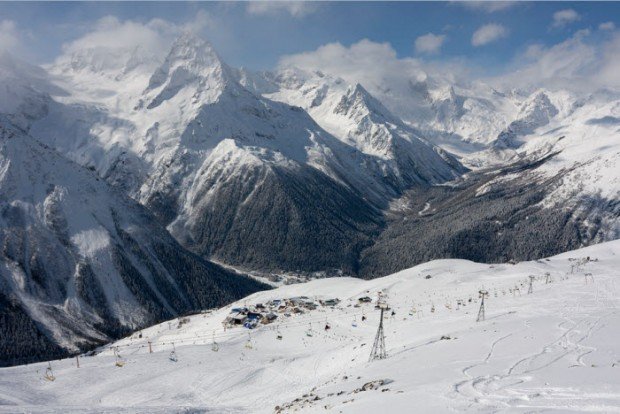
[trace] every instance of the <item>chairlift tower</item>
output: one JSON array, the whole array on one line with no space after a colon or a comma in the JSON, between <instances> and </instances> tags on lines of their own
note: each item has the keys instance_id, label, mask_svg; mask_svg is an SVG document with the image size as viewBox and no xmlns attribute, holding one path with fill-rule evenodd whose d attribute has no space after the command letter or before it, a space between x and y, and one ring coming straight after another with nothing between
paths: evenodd
<instances>
[{"instance_id":1,"label":"chairlift tower","mask_svg":"<svg viewBox=\"0 0 620 414\"><path fill-rule=\"evenodd\" d=\"M485 298L489 296L489 294L487 290L483 289L479 291L479 296L481 300L481 303L479 311L476 322L484 321L485 319Z\"/></svg>"},{"instance_id":2,"label":"chairlift tower","mask_svg":"<svg viewBox=\"0 0 620 414\"><path fill-rule=\"evenodd\" d=\"M528 294L532 294L533 292L533 281L535 278L535 276L531 275L529 277L529 283Z\"/></svg>"},{"instance_id":3,"label":"chairlift tower","mask_svg":"<svg viewBox=\"0 0 620 414\"><path fill-rule=\"evenodd\" d=\"M380 321L377 332L372 349L370 354L369 361L370 362L374 360L387 358L387 355L385 345L385 340L383 324L384 314L385 309L387 309L387 304L383 298L379 294L378 305L380 309Z\"/></svg>"}]
</instances>

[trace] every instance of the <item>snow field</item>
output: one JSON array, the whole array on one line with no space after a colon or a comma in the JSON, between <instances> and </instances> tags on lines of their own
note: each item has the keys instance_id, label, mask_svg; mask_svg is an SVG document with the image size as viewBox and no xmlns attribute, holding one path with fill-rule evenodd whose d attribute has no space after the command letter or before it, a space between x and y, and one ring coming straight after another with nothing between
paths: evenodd
<instances>
[{"instance_id":1,"label":"snow field","mask_svg":"<svg viewBox=\"0 0 620 414\"><path fill-rule=\"evenodd\" d=\"M617 345L619 322L616 270L620 261L620 242L610 242L539 261L515 264L483 265L461 260L437 260L379 279L365 281L349 278L325 279L254 294L226 308L189 317L189 321L179 324L179 319L148 328L114 344L127 364L117 368L111 346L94 357L81 356L79 370L74 359L51 362L57 380L50 382L42 378L47 363L0 369L0 412L273 412L278 405L282 412L370 412L390 407L390 412L430 412L471 411L493 412L570 411L620 412L620 349ZM322 308L288 318L281 315L275 323L250 331L241 327L224 330L221 323L231 308L301 295L316 299L338 297L343 301L335 308ZM359 296L374 296L383 290L395 315L387 312L385 322L387 360L367 362L380 315L371 303L354 308ZM491 293L486 302L486 321L475 323L479 305L477 291L483 287ZM527 294L527 278L529 274L536 275L533 294ZM168 360L173 344L179 361ZM577 260L589 256L593 260L576 267ZM384 385L367 385L363 392L364 384L383 379ZM211 350L214 337L219 346L218 353ZM509 292L518 284L521 294ZM553 281L545 284L547 271ZM149 339L154 353L147 352ZM465 301L465 306L457 306L457 300ZM326 321L332 329L324 331Z\"/></svg>"}]
</instances>

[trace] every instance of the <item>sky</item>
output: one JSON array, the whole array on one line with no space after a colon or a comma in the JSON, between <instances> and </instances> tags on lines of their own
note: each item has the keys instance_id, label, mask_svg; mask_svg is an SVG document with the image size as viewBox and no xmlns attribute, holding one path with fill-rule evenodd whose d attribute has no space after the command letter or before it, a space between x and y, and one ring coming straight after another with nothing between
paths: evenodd
<instances>
[{"instance_id":1,"label":"sky","mask_svg":"<svg viewBox=\"0 0 620 414\"><path fill-rule=\"evenodd\" d=\"M163 50L180 31L190 30L209 40L224 59L233 66L259 70L276 68L284 63L316 66L348 59L348 66L357 66L359 55L369 54L378 58L442 69L455 68L454 73L469 73L489 77L527 71L527 65L538 64L537 72L544 76L555 76L555 60L559 59L571 67L565 70L582 77L584 58L591 71L607 62L620 63L620 42L617 28L620 24L620 2L506 2L14 2L0 2L0 49L7 50L34 63L44 64L54 61L58 56L92 44L149 43L153 50ZM604 68L615 81L614 66ZM570 48L571 57L557 54ZM358 64L374 64L366 59Z\"/></svg>"}]
</instances>

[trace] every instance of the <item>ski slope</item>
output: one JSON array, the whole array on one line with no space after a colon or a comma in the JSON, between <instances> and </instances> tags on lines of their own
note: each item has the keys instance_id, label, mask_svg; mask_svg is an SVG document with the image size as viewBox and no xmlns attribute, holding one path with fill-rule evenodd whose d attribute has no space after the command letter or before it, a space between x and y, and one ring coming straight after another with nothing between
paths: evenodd
<instances>
[{"instance_id":1,"label":"ski slope","mask_svg":"<svg viewBox=\"0 0 620 414\"><path fill-rule=\"evenodd\" d=\"M617 270L620 266L620 240L565 253L545 260L512 264L489 265L460 260L436 260L371 282L350 278L323 279L255 294L225 308L191 316L187 321L173 320L141 331L114 344L125 363L123 367L115 366L116 357L109 346L95 356L81 356L79 369L74 358L51 362L55 382L43 379L47 363L0 369L0 412L63 412L190 413L305 412L370 413L387 409L392 413L473 411L480 412L620 412L620 321ZM240 327L224 330L222 323L232 308L302 295L315 299L340 298L340 304L286 317L282 313L274 323L251 330ZM388 311L384 322L388 359L367 361L380 318L373 299L382 291L395 315ZM478 291L484 287L490 294L486 301L486 320L476 323L479 306ZM371 296L374 303L355 307L358 297ZM528 275L534 275L533 293L528 294ZM169 360L174 346L178 361ZM220 350L211 350L214 338Z\"/></svg>"}]
</instances>

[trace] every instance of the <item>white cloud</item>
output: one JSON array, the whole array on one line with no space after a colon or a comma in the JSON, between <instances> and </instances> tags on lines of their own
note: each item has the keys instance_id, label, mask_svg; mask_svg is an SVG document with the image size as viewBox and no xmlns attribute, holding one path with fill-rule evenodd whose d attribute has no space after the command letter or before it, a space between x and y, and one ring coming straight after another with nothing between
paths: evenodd
<instances>
[{"instance_id":1,"label":"white cloud","mask_svg":"<svg viewBox=\"0 0 620 414\"><path fill-rule=\"evenodd\" d=\"M497 77L493 81L508 88L534 86L532 87L563 88L570 90L590 92L599 88L620 88L620 33L614 31L611 38L606 41L592 41L589 30L580 30L567 40L550 47L545 47L541 45L532 45L521 55L516 57L514 61L519 62L518 68L507 74Z\"/></svg>"},{"instance_id":2,"label":"white cloud","mask_svg":"<svg viewBox=\"0 0 620 414\"><path fill-rule=\"evenodd\" d=\"M471 42L473 46L481 46L498 40L507 36L509 31L503 25L491 23L484 25L479 28L474 32L472 37Z\"/></svg>"},{"instance_id":3,"label":"white cloud","mask_svg":"<svg viewBox=\"0 0 620 414\"><path fill-rule=\"evenodd\" d=\"M188 22L181 26L182 30L194 33L199 33L204 29L210 27L215 27L216 23L215 19L204 10L200 9L192 20Z\"/></svg>"},{"instance_id":4,"label":"white cloud","mask_svg":"<svg viewBox=\"0 0 620 414\"><path fill-rule=\"evenodd\" d=\"M515 1L483 1L457 1L452 3L467 8L471 10L487 12L488 13L492 13L509 9L519 4L519 2Z\"/></svg>"},{"instance_id":5,"label":"white cloud","mask_svg":"<svg viewBox=\"0 0 620 414\"><path fill-rule=\"evenodd\" d=\"M464 65L459 61L425 62L419 59L409 57L399 58L393 47L388 43L379 43L364 39L347 47L339 43L332 43L321 46L315 50L297 54L285 56L280 59L280 67L297 67L304 70L313 71L319 71L340 77L350 84L360 83L375 96L380 97L390 95L393 101L410 95L412 86L419 82L427 81L431 72L434 79L449 82L461 82L468 74L472 66Z\"/></svg>"},{"instance_id":6,"label":"white cloud","mask_svg":"<svg viewBox=\"0 0 620 414\"><path fill-rule=\"evenodd\" d=\"M577 21L581 18L579 14L573 9L565 9L555 12L553 15L553 20L552 27L556 28L560 28Z\"/></svg>"},{"instance_id":7,"label":"white cloud","mask_svg":"<svg viewBox=\"0 0 620 414\"><path fill-rule=\"evenodd\" d=\"M139 47L154 54L162 54L174 37L185 31L194 32L199 32L213 22L211 17L202 10L195 15L194 19L182 25L177 25L163 19L156 18L144 23L131 20L121 20L111 15L103 17L95 23L91 31L76 40L63 44L62 48L65 53L70 53L81 50L95 48L125 49Z\"/></svg>"},{"instance_id":8,"label":"white cloud","mask_svg":"<svg viewBox=\"0 0 620 414\"><path fill-rule=\"evenodd\" d=\"M246 11L251 14L258 15L264 15L285 12L289 14L293 17L301 17L313 13L317 8L317 4L313 2L301 1L274 1L258 0L256 1L249 1L246 8Z\"/></svg>"},{"instance_id":9,"label":"white cloud","mask_svg":"<svg viewBox=\"0 0 620 414\"><path fill-rule=\"evenodd\" d=\"M399 58L390 43L379 43L364 39L348 47L338 43L330 43L311 51L282 57L279 65L283 67L293 66L310 71L319 70L342 78L350 84L359 83L380 99L390 96L385 102L405 102L417 82L428 81L432 84L458 83L472 81L478 78L472 74L479 68L473 67L472 62L451 60L438 63L410 57ZM566 40L551 46L535 43L514 57L513 64L500 75L484 79L500 89L527 88L562 88L574 91L592 91L601 88L620 88L620 31L611 31L606 40L602 41L587 30L579 30ZM398 105L389 108L397 113Z\"/></svg>"},{"instance_id":10,"label":"white cloud","mask_svg":"<svg viewBox=\"0 0 620 414\"><path fill-rule=\"evenodd\" d=\"M16 25L13 21L9 20L2 20L0 23L0 52L5 51L12 51L18 47L19 43L19 37Z\"/></svg>"},{"instance_id":11,"label":"white cloud","mask_svg":"<svg viewBox=\"0 0 620 414\"><path fill-rule=\"evenodd\" d=\"M154 19L145 24L129 20L122 21L114 16L106 16L97 21L92 30L80 38L63 45L63 52L69 54L86 49L107 48L113 49L120 48L131 48L140 47L149 52L156 53L160 52L162 47L168 43L169 37L173 36L178 32L178 28L164 20L160 19Z\"/></svg>"},{"instance_id":12,"label":"white cloud","mask_svg":"<svg viewBox=\"0 0 620 414\"><path fill-rule=\"evenodd\" d=\"M145 23L131 20L121 20L117 17L109 15L101 18L94 23L89 31L82 36L62 45L62 54L56 58L56 63L63 65L87 65L96 70L106 69L111 70L117 70L122 68L135 56L139 56L143 64L150 65L162 59L169 50L170 45L175 38L184 32L199 32L206 27L212 25L212 19L205 11L199 11L192 20L179 25L160 18L153 19Z\"/></svg>"},{"instance_id":13,"label":"white cloud","mask_svg":"<svg viewBox=\"0 0 620 414\"><path fill-rule=\"evenodd\" d=\"M280 61L280 66L293 66L312 71L319 70L344 78L348 83L361 83L370 90L383 84L402 83L403 79L410 78L424 80L426 75L417 59L409 58L398 59L395 51L389 43L379 43L364 39L348 47L346 47L339 43L332 43L324 45L315 50L294 55L284 56Z\"/></svg>"},{"instance_id":14,"label":"white cloud","mask_svg":"<svg viewBox=\"0 0 620 414\"><path fill-rule=\"evenodd\" d=\"M607 31L611 31L615 30L616 27L614 22L609 21L607 22L601 23L599 26L599 30Z\"/></svg>"},{"instance_id":15,"label":"white cloud","mask_svg":"<svg viewBox=\"0 0 620 414\"><path fill-rule=\"evenodd\" d=\"M524 57L528 59L535 59L540 57L544 53L545 49L544 45L540 44L531 44L533 45L529 45L524 53Z\"/></svg>"},{"instance_id":16,"label":"white cloud","mask_svg":"<svg viewBox=\"0 0 620 414\"><path fill-rule=\"evenodd\" d=\"M430 54L439 52L442 46L446 39L446 35L437 35L432 33L428 33L428 34L420 36L415 40L415 50L419 53L428 53Z\"/></svg>"},{"instance_id":17,"label":"white cloud","mask_svg":"<svg viewBox=\"0 0 620 414\"><path fill-rule=\"evenodd\" d=\"M600 86L616 87L620 88L620 33L616 32L611 40L604 44L602 48L602 52L600 60L599 71L594 74L594 80L600 83Z\"/></svg>"}]
</instances>

